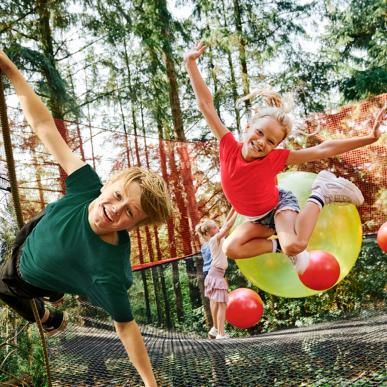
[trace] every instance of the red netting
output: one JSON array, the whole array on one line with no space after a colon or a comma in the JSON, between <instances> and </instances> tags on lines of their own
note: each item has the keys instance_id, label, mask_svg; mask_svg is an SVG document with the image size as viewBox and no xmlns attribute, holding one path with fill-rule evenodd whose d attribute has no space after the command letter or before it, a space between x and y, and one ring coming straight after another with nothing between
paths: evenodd
<instances>
[{"instance_id":1,"label":"red netting","mask_svg":"<svg viewBox=\"0 0 387 387\"><path fill-rule=\"evenodd\" d=\"M222 216L227 210L228 205L222 193L219 176L218 149L216 141L198 142L174 142L129 134L121 130L95 127L78 123L56 121L62 132L67 130L66 139L73 150L94 167L104 181L113 172L128 166L142 165L161 173L167 182L175 205L174 215L165 226L141 228L132 235L133 254L131 263L139 264L188 255L198 250L199 245L193 230L197 222L204 216L209 216L215 219ZM63 193L63 176L57 166L22 119L22 113L17 109L9 109L10 123L22 205L25 220L43 208L45 204L58 198ZM342 176L350 179L359 186L365 197L365 204L359 209L361 215L365 233L374 233L387 217L387 138L385 134L377 144L358 149L332 159L303 165L298 169L317 172L327 168ZM307 139L307 147L329 138L348 137L364 134L371 129L373 116L387 99L387 93L361 103L345 106L335 113L316 114L307 119L307 128L311 134L319 124L320 130L318 134ZM0 162L5 160L3 147L1 147ZM290 146L298 146L294 141Z\"/></svg>"},{"instance_id":2,"label":"red netting","mask_svg":"<svg viewBox=\"0 0 387 387\"><path fill-rule=\"evenodd\" d=\"M360 188L366 201L359 209L365 234L375 233L378 229L387 219L387 137L385 133L377 143L351 151L339 156L326 160L306 164L299 168L303 170L317 172L323 169L329 169L335 173L352 181ZM320 132L309 139L307 146L315 145L327 139L354 137L367 134L371 130L375 116L380 108L387 103L387 94L383 94L360 103L346 106L335 112L315 115L314 121L309 121L308 129L311 134L320 124Z\"/></svg>"}]
</instances>

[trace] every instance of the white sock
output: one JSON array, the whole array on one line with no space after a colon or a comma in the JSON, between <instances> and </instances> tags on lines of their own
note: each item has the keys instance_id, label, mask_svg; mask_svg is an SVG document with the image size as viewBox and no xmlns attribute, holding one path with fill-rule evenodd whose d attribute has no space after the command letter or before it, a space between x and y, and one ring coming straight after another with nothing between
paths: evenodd
<instances>
[{"instance_id":1,"label":"white sock","mask_svg":"<svg viewBox=\"0 0 387 387\"><path fill-rule=\"evenodd\" d=\"M313 190L311 194L307 200L307 202L312 202L318 205L321 210L323 208L325 204L325 200L324 196L321 191L322 190L316 189L314 190Z\"/></svg>"}]
</instances>

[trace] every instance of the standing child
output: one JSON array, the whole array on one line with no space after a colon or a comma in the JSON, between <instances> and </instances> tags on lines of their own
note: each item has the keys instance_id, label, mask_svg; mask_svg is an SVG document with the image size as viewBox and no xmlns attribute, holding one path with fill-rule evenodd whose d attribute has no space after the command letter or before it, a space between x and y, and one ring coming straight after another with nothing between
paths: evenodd
<instances>
[{"instance_id":1,"label":"standing child","mask_svg":"<svg viewBox=\"0 0 387 387\"><path fill-rule=\"evenodd\" d=\"M211 266L212 260L210 249L210 248L207 242L203 242L201 237L202 244L203 243L201 247L201 252L203 260L203 272L204 280L208 274L209 271ZM197 231L199 235L200 237L200 235L199 231Z\"/></svg>"},{"instance_id":2,"label":"standing child","mask_svg":"<svg viewBox=\"0 0 387 387\"><path fill-rule=\"evenodd\" d=\"M95 171L72 152L59 133L50 112L7 56L0 49L0 70L7 76L14 87L27 120L38 137L68 175L66 182L66 194L60 199L48 205L44 215L26 225L18 235L12 257L0 267L0 298L29 322L35 322L30 300L35 299L44 331L48 335L60 332L66 327L66 313L45 307L44 296L55 302L64 293L84 295L93 303L103 308L112 317L117 334L146 386L157 386L152 368L140 331L132 315L127 291L132 282L130 262L130 241L128 232L139 226L164 222L171 213L171 204L165 183L159 175L142 168L132 168L122 171L103 186Z\"/></svg>"},{"instance_id":3,"label":"standing child","mask_svg":"<svg viewBox=\"0 0 387 387\"><path fill-rule=\"evenodd\" d=\"M207 220L197 225L196 230L202 241L206 241L210 250L212 261L210 269L205 279L205 296L210 299L210 303L211 313L214 325L211 329L208 334L210 338L221 339L229 338L224 329L226 309L228 298L228 285L226 279L224 278L225 272L228 266L227 257L222 249L225 238L229 232L235 221L237 213L232 209L229 213L223 226L219 229L216 223L212 220Z\"/></svg>"},{"instance_id":4,"label":"standing child","mask_svg":"<svg viewBox=\"0 0 387 387\"><path fill-rule=\"evenodd\" d=\"M346 139L328 140L316 146L299 150L277 149L278 145L288 136L292 125L280 96L274 93L262 93L270 106L257 110L248 123L243 142L239 143L221 121L215 109L212 96L201 75L196 63L197 59L204 53L205 46L199 42L194 49L186 53L184 60L197 99L198 105L213 133L220 142L220 166L222 187L228 200L238 213L245 216L247 221L239 226L227 240L224 245L225 252L229 257L237 259L251 257L265 253L282 251L290 257L298 273L302 273L307 267L309 260L309 253L305 250L323 205L335 202L347 202L360 206L364 200L360 191L354 184L327 171L320 172L312 186L312 193L301 212L296 198L292 192L277 188L276 177L286 166L332 157L354 149L374 143L381 136L380 125L385 115L385 107L381 110L370 133L365 136ZM273 233L277 233L279 241L266 239Z\"/></svg>"}]
</instances>

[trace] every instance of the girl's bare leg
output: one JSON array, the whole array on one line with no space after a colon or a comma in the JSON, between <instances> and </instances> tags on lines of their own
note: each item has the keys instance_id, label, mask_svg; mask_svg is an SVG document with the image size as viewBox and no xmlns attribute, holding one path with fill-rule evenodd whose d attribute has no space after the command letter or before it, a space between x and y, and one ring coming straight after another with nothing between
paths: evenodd
<instances>
[{"instance_id":1,"label":"girl's bare leg","mask_svg":"<svg viewBox=\"0 0 387 387\"><path fill-rule=\"evenodd\" d=\"M284 210L275 215L275 220L276 230L283 252L289 256L293 256L305 250L306 248L317 221L320 213L320 209L318 205L312 202L307 202L305 206L299 214L292 210Z\"/></svg>"},{"instance_id":2,"label":"girl's bare leg","mask_svg":"<svg viewBox=\"0 0 387 387\"><path fill-rule=\"evenodd\" d=\"M227 256L233 259L249 258L254 256L272 251L272 242L266 239L274 234L274 230L257 223L247 222L236 227L236 228L226 239L223 245L223 250Z\"/></svg>"},{"instance_id":3,"label":"girl's bare leg","mask_svg":"<svg viewBox=\"0 0 387 387\"><path fill-rule=\"evenodd\" d=\"M213 322L213 326L217 329L218 329L218 322L217 317L218 303L212 300L210 300L210 306L211 314Z\"/></svg>"},{"instance_id":4,"label":"girl's bare leg","mask_svg":"<svg viewBox=\"0 0 387 387\"><path fill-rule=\"evenodd\" d=\"M226 308L227 304L223 302L219 302L221 303L216 303L218 304L217 313L217 317L218 333L223 336L225 335L225 327L224 329L225 324L225 320Z\"/></svg>"}]
</instances>

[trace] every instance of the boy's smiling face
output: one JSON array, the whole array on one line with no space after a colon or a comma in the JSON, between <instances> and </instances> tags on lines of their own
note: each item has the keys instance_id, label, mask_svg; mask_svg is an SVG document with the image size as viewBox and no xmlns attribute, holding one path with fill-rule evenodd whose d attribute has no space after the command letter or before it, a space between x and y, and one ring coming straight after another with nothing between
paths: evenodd
<instances>
[{"instance_id":1,"label":"boy's smiling face","mask_svg":"<svg viewBox=\"0 0 387 387\"><path fill-rule=\"evenodd\" d=\"M281 143L285 136L284 130L280 123L272 117L264 116L256 121L254 124L248 124L246 133L245 134L242 149L242 156L247 162L264 157L272 150Z\"/></svg>"},{"instance_id":2,"label":"boy's smiling face","mask_svg":"<svg viewBox=\"0 0 387 387\"><path fill-rule=\"evenodd\" d=\"M125 188L122 180L118 180L111 183L108 183L101 188L101 193L89 206L89 223L94 232L98 235L103 235L112 234L122 230L130 231L134 228L147 217L141 206L141 198L142 190L137 182L131 182Z\"/></svg>"}]
</instances>

